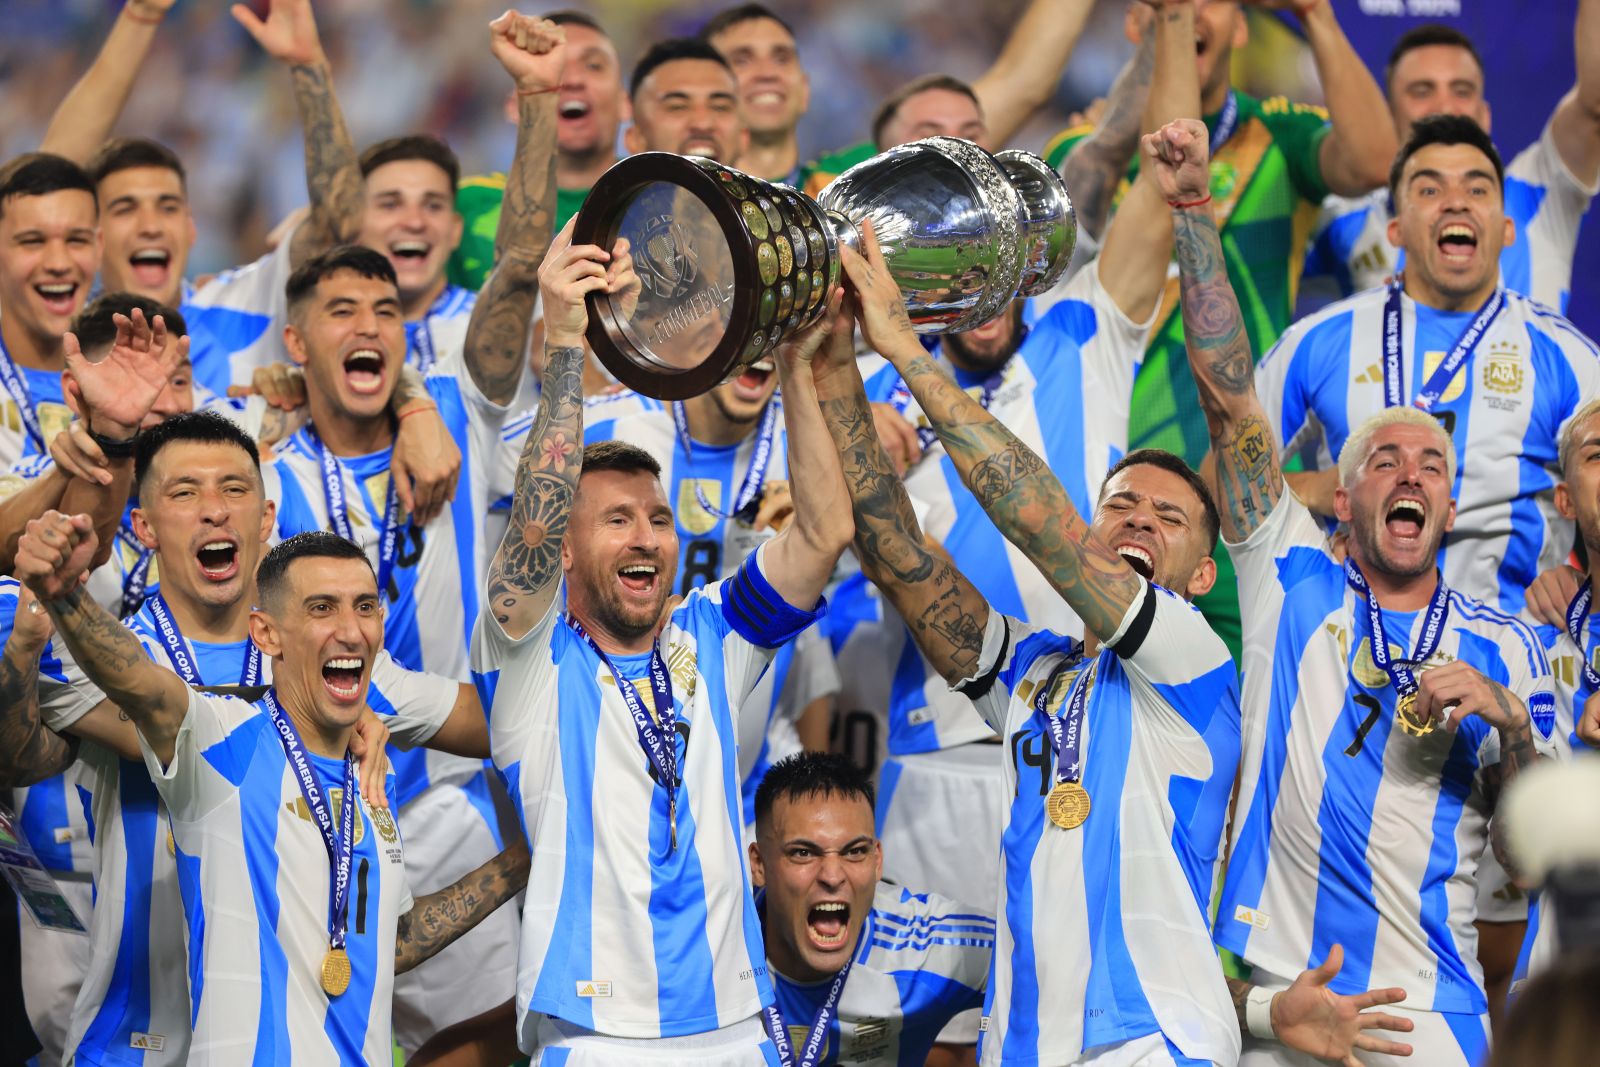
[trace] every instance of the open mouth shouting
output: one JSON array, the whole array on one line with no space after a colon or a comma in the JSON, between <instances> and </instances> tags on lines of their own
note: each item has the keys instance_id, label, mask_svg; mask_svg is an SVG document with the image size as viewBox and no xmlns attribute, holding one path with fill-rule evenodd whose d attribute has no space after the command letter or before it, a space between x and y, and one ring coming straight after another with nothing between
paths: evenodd
<instances>
[{"instance_id":1,"label":"open mouth shouting","mask_svg":"<svg viewBox=\"0 0 1600 1067\"><path fill-rule=\"evenodd\" d=\"M239 549L236 541L226 537L214 537L201 545L195 553L201 576L207 581L217 583L229 581L239 574Z\"/></svg>"},{"instance_id":2,"label":"open mouth shouting","mask_svg":"<svg viewBox=\"0 0 1600 1067\"><path fill-rule=\"evenodd\" d=\"M590 103L583 99L574 97L560 100L558 104L558 121L573 121L580 120L588 116L592 109Z\"/></svg>"},{"instance_id":3,"label":"open mouth shouting","mask_svg":"<svg viewBox=\"0 0 1600 1067\"><path fill-rule=\"evenodd\" d=\"M814 947L823 951L835 951L849 947L851 909L847 902L834 900L820 902L812 906L807 913L807 933Z\"/></svg>"},{"instance_id":4,"label":"open mouth shouting","mask_svg":"<svg viewBox=\"0 0 1600 1067\"><path fill-rule=\"evenodd\" d=\"M1426 506L1424 502L1414 497L1401 497L1391 502L1384 516L1384 526L1391 537L1403 542L1414 542L1422 536L1426 519Z\"/></svg>"},{"instance_id":5,"label":"open mouth shouting","mask_svg":"<svg viewBox=\"0 0 1600 1067\"><path fill-rule=\"evenodd\" d=\"M165 249L155 248L142 248L134 251L129 257L129 266L133 280L142 288L158 288L165 285L169 276L171 260L171 253Z\"/></svg>"},{"instance_id":6,"label":"open mouth shouting","mask_svg":"<svg viewBox=\"0 0 1600 1067\"><path fill-rule=\"evenodd\" d=\"M324 686L337 702L345 704L354 703L360 695L361 683L364 661L359 656L332 657L325 661L322 667L322 675Z\"/></svg>"},{"instance_id":7,"label":"open mouth shouting","mask_svg":"<svg viewBox=\"0 0 1600 1067\"><path fill-rule=\"evenodd\" d=\"M770 359L762 359L746 367L733 380L734 390L739 399L748 402L758 402L763 400L767 385L776 368L775 363Z\"/></svg>"},{"instance_id":8,"label":"open mouth shouting","mask_svg":"<svg viewBox=\"0 0 1600 1067\"><path fill-rule=\"evenodd\" d=\"M617 574L619 582L628 593L647 600L654 597L660 577L660 569L655 563L636 561L619 567Z\"/></svg>"},{"instance_id":9,"label":"open mouth shouting","mask_svg":"<svg viewBox=\"0 0 1600 1067\"><path fill-rule=\"evenodd\" d=\"M1134 543L1125 543L1115 547L1115 550L1133 570L1148 581L1154 581L1154 557L1148 550Z\"/></svg>"},{"instance_id":10,"label":"open mouth shouting","mask_svg":"<svg viewBox=\"0 0 1600 1067\"><path fill-rule=\"evenodd\" d=\"M433 246L427 241L411 239L392 242L389 248L389 256L397 269L407 266L417 267L423 264L431 252Z\"/></svg>"},{"instance_id":11,"label":"open mouth shouting","mask_svg":"<svg viewBox=\"0 0 1600 1067\"><path fill-rule=\"evenodd\" d=\"M76 299L79 289L78 283L68 281L39 283L33 286L34 291L40 298L48 312L54 315L69 317L76 311Z\"/></svg>"},{"instance_id":12,"label":"open mouth shouting","mask_svg":"<svg viewBox=\"0 0 1600 1067\"><path fill-rule=\"evenodd\" d=\"M1437 246L1446 264L1467 265L1475 258L1479 242L1478 236L1473 226L1460 222L1452 222L1444 225L1438 230Z\"/></svg>"},{"instance_id":13,"label":"open mouth shouting","mask_svg":"<svg viewBox=\"0 0 1600 1067\"><path fill-rule=\"evenodd\" d=\"M381 351L369 347L354 350L345 356L342 365L346 382L352 391L361 395L376 395L382 391L385 380L385 360Z\"/></svg>"},{"instance_id":14,"label":"open mouth shouting","mask_svg":"<svg viewBox=\"0 0 1600 1067\"><path fill-rule=\"evenodd\" d=\"M718 158L720 154L720 146L714 141L708 138L697 136L692 136L680 145L680 154L712 159Z\"/></svg>"}]
</instances>

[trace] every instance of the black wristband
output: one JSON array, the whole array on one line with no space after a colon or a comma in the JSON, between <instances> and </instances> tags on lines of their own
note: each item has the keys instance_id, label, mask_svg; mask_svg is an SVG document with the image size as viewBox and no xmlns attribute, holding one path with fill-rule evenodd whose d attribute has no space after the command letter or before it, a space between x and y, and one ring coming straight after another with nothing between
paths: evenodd
<instances>
[{"instance_id":1,"label":"black wristband","mask_svg":"<svg viewBox=\"0 0 1600 1067\"><path fill-rule=\"evenodd\" d=\"M135 453L139 437L137 431L132 438L120 440L104 436L90 429L90 436L109 459L120 459L131 458Z\"/></svg>"}]
</instances>

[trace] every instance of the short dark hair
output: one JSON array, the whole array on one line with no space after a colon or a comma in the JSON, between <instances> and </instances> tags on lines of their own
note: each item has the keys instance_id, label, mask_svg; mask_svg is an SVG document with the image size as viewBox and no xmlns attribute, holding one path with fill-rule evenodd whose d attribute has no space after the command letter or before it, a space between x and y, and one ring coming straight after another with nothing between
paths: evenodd
<instances>
[{"instance_id":1,"label":"short dark hair","mask_svg":"<svg viewBox=\"0 0 1600 1067\"><path fill-rule=\"evenodd\" d=\"M165 169L175 172L186 191L186 171L177 154L167 147L153 140L136 137L123 137L107 140L91 158L84 169L96 186L111 174L124 170L142 167Z\"/></svg>"},{"instance_id":2,"label":"short dark hair","mask_svg":"<svg viewBox=\"0 0 1600 1067\"><path fill-rule=\"evenodd\" d=\"M83 168L65 157L45 152L30 152L14 158L0 169L0 216L4 213L6 203L14 198L40 196L66 190L83 190L93 198L96 192L95 185Z\"/></svg>"},{"instance_id":3,"label":"short dark hair","mask_svg":"<svg viewBox=\"0 0 1600 1067\"><path fill-rule=\"evenodd\" d=\"M426 134L411 134L392 138L373 144L361 153L359 163L362 176L367 177L377 168L388 163L412 160L420 160L433 163L447 174L452 195L457 191L460 175L460 163L452 149L442 139Z\"/></svg>"},{"instance_id":4,"label":"short dark hair","mask_svg":"<svg viewBox=\"0 0 1600 1067\"><path fill-rule=\"evenodd\" d=\"M664 39L653 44L636 63L629 86L630 99L636 96L642 83L654 70L667 63L680 60L703 60L715 63L732 73L732 68L721 54L707 42L698 38L680 38Z\"/></svg>"},{"instance_id":5,"label":"short dark hair","mask_svg":"<svg viewBox=\"0 0 1600 1067\"><path fill-rule=\"evenodd\" d=\"M176 414L138 435L135 453L135 487L142 487L157 455L167 445L179 442L195 442L209 444L231 444L247 454L259 475L261 458L255 440L233 421L216 412L201 410Z\"/></svg>"},{"instance_id":6,"label":"short dark hair","mask_svg":"<svg viewBox=\"0 0 1600 1067\"><path fill-rule=\"evenodd\" d=\"M322 280L340 271L350 271L362 277L384 281L397 286L397 278L393 266L386 256L372 249L356 245L337 246L307 260L292 272L286 284L286 305L292 318L298 307L311 295Z\"/></svg>"},{"instance_id":7,"label":"short dark hair","mask_svg":"<svg viewBox=\"0 0 1600 1067\"><path fill-rule=\"evenodd\" d=\"M606 440L587 445L582 454L580 475L605 471L615 471L625 473L646 472L659 479L661 473L661 465L650 453L639 447L617 440Z\"/></svg>"},{"instance_id":8,"label":"short dark hair","mask_svg":"<svg viewBox=\"0 0 1600 1067\"><path fill-rule=\"evenodd\" d=\"M1391 200L1397 202L1402 174L1409 159L1422 149L1435 144L1450 145L1464 144L1478 149L1490 160L1499 186L1504 189L1504 166L1501 157L1488 134L1471 118L1461 115L1439 114L1426 117L1414 123L1409 137L1394 159L1389 176L1389 189Z\"/></svg>"},{"instance_id":9,"label":"short dark hair","mask_svg":"<svg viewBox=\"0 0 1600 1067\"><path fill-rule=\"evenodd\" d=\"M545 14L541 17L559 26L576 25L585 27L609 38L609 35L596 19L584 12L573 9L562 9Z\"/></svg>"},{"instance_id":10,"label":"short dark hair","mask_svg":"<svg viewBox=\"0 0 1600 1067\"><path fill-rule=\"evenodd\" d=\"M1209 486L1180 456L1162 449L1145 448L1132 451L1114 464L1108 471L1097 498L1103 499L1108 485L1113 477L1127 468L1144 465L1154 466L1175 474L1183 479L1200 500L1203 510L1203 521L1207 538L1207 555L1211 554L1220 532L1220 514Z\"/></svg>"},{"instance_id":11,"label":"short dark hair","mask_svg":"<svg viewBox=\"0 0 1600 1067\"><path fill-rule=\"evenodd\" d=\"M909 98L929 90L946 90L966 96L982 111L982 104L970 84L951 75L934 73L917 77L898 88L880 104L873 118L871 128L874 145L880 150L884 149L883 135L886 128Z\"/></svg>"},{"instance_id":12,"label":"short dark hair","mask_svg":"<svg viewBox=\"0 0 1600 1067\"><path fill-rule=\"evenodd\" d=\"M1390 84L1396 68L1403 57L1410 52L1424 47L1439 46L1457 47L1469 52L1481 71L1485 69L1482 58L1474 43L1464 34L1452 26L1434 23L1417 26L1401 35L1390 52L1384 70L1384 81L1386 89Z\"/></svg>"},{"instance_id":13,"label":"short dark hair","mask_svg":"<svg viewBox=\"0 0 1600 1067\"><path fill-rule=\"evenodd\" d=\"M158 316L162 318L169 335L179 337L188 336L187 324L180 312L153 299L121 291L103 293L83 307L73 320L70 329L77 339L81 350L87 355L96 350L110 346L116 337L115 315L131 316L135 309L142 310L146 320L152 322Z\"/></svg>"},{"instance_id":14,"label":"short dark hair","mask_svg":"<svg viewBox=\"0 0 1600 1067\"><path fill-rule=\"evenodd\" d=\"M308 558L327 558L361 560L371 572L371 562L360 546L329 531L318 530L297 534L275 545L261 561L257 573L257 601L269 611L275 610L286 585L288 568L297 560Z\"/></svg>"},{"instance_id":15,"label":"short dark hair","mask_svg":"<svg viewBox=\"0 0 1600 1067\"><path fill-rule=\"evenodd\" d=\"M862 800L871 809L875 807L875 794L869 778L845 756L836 753L803 751L781 759L768 769L757 789L755 800L755 818L758 826L766 823L777 801L786 798L793 800L805 797L837 797Z\"/></svg>"},{"instance_id":16,"label":"short dark hair","mask_svg":"<svg viewBox=\"0 0 1600 1067\"><path fill-rule=\"evenodd\" d=\"M759 3L743 3L724 9L716 14L707 22L698 35L699 39L708 42L714 37L734 26L744 22L766 19L776 22L793 38L797 36L790 23L766 6Z\"/></svg>"}]
</instances>

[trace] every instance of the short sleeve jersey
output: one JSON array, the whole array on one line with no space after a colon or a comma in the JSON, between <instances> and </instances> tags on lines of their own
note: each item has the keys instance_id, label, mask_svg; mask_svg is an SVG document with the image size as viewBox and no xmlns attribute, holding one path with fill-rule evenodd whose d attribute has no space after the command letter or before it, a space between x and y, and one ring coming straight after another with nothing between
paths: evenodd
<instances>
[{"instance_id":1,"label":"short sleeve jersey","mask_svg":"<svg viewBox=\"0 0 1600 1067\"><path fill-rule=\"evenodd\" d=\"M292 270L290 255L293 233L289 234L274 249L249 265L223 271L195 290L187 289L180 309L191 332L191 358L195 382L216 396L225 396L228 385L248 385L255 369L286 360L282 337L287 318L286 284Z\"/></svg>"}]
</instances>

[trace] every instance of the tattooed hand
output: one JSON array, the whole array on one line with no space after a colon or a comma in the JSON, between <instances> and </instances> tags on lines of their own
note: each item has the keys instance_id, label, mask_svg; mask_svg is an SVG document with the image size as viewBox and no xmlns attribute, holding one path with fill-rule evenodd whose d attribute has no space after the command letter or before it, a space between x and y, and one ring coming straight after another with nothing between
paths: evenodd
<instances>
[{"instance_id":1,"label":"tattooed hand","mask_svg":"<svg viewBox=\"0 0 1600 1067\"><path fill-rule=\"evenodd\" d=\"M1203 123L1194 119L1178 119L1141 139L1142 149L1160 190L1169 203L1186 203L1204 199L1209 193L1210 174L1209 163L1209 135Z\"/></svg>"},{"instance_id":2,"label":"tattooed hand","mask_svg":"<svg viewBox=\"0 0 1600 1067\"><path fill-rule=\"evenodd\" d=\"M14 568L15 576L42 601L53 601L75 590L86 576L97 542L89 516L82 514L70 516L52 510L27 523L26 531L19 540Z\"/></svg>"},{"instance_id":3,"label":"tattooed hand","mask_svg":"<svg viewBox=\"0 0 1600 1067\"><path fill-rule=\"evenodd\" d=\"M1526 728L1530 720L1527 708L1515 694L1465 662L1457 660L1424 671L1419 678L1417 716L1420 721L1436 720L1452 731L1456 729L1463 718L1474 714L1500 731Z\"/></svg>"},{"instance_id":4,"label":"tattooed hand","mask_svg":"<svg viewBox=\"0 0 1600 1067\"><path fill-rule=\"evenodd\" d=\"M897 366L900 355L908 353L907 343L919 353L922 347L916 341L900 289L890 273L878 242L872 220L866 219L861 222L861 253L841 245L841 261L851 286L854 311L869 345Z\"/></svg>"}]
</instances>

